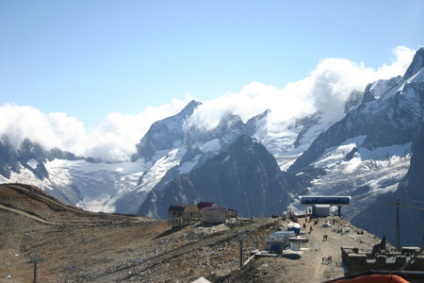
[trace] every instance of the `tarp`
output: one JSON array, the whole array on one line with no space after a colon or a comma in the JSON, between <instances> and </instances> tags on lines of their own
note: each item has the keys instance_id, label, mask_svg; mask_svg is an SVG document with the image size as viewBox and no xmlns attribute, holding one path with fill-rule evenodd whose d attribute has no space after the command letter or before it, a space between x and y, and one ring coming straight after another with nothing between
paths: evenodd
<instances>
[{"instance_id":1,"label":"tarp","mask_svg":"<svg viewBox=\"0 0 424 283\"><path fill-rule=\"evenodd\" d=\"M203 277L201 277L196 280L191 282L194 283L211 283L211 282Z\"/></svg>"},{"instance_id":2,"label":"tarp","mask_svg":"<svg viewBox=\"0 0 424 283\"><path fill-rule=\"evenodd\" d=\"M291 222L288 225L288 229L286 230L290 231L294 231L297 236L298 234L299 236L300 232L301 227L299 223Z\"/></svg>"}]
</instances>

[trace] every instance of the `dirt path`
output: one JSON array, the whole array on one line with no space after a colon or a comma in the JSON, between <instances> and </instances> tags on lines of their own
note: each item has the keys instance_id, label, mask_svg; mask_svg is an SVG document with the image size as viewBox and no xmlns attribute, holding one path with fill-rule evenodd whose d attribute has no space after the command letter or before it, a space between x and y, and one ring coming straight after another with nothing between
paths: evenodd
<instances>
[{"instance_id":1,"label":"dirt path","mask_svg":"<svg viewBox=\"0 0 424 283\"><path fill-rule=\"evenodd\" d=\"M48 224L57 224L88 225L102 222L106 224L113 222L132 223L146 222L148 219L133 215L116 214L106 213L96 213L83 210L79 208L64 204L50 196L46 195L41 189L29 185L21 184L2 184L0 188L0 204L2 209L17 213L24 216L29 217L41 223ZM28 202L10 202L9 199L28 199Z\"/></svg>"},{"instance_id":2,"label":"dirt path","mask_svg":"<svg viewBox=\"0 0 424 283\"><path fill-rule=\"evenodd\" d=\"M24 211L8 207L1 204L0 205L0 209L12 212L32 219L40 223L45 224L52 225L56 225L56 223L48 221L38 216L25 212Z\"/></svg>"},{"instance_id":3,"label":"dirt path","mask_svg":"<svg viewBox=\"0 0 424 283\"><path fill-rule=\"evenodd\" d=\"M307 237L311 240L308 245L310 251L304 254L305 258L313 268L311 276L317 283L344 276L344 269L342 265L341 250L341 246L353 246L361 248L371 248L374 242L375 236L370 234L358 235L356 232L357 228L352 226L348 221L335 217L329 217L327 218L321 218L317 224L309 223L307 231L309 231L309 227L312 226L314 230L309 234L308 232Z\"/></svg>"},{"instance_id":4,"label":"dirt path","mask_svg":"<svg viewBox=\"0 0 424 283\"><path fill-rule=\"evenodd\" d=\"M335 248L331 243L332 239L332 233L327 233L328 231L321 227L317 227L314 231L312 237L316 247L317 251L316 257L314 259L314 278L317 278L320 282L328 279L332 277L331 267L338 262L336 261L337 255L340 251L339 247ZM324 235L327 235L327 240L324 239ZM330 262L329 258L333 259Z\"/></svg>"}]
</instances>

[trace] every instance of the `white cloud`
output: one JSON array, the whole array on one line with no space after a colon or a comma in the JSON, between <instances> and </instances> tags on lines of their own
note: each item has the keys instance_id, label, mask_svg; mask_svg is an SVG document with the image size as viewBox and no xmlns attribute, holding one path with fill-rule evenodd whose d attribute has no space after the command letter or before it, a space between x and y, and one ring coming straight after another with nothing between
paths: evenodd
<instances>
[{"instance_id":1,"label":"white cloud","mask_svg":"<svg viewBox=\"0 0 424 283\"><path fill-rule=\"evenodd\" d=\"M416 51L403 46L398 46L392 50L393 55L392 62L389 66L385 64L379 68L376 73L380 78L378 79L388 79L395 76L399 75L403 75L412 61L412 59Z\"/></svg>"},{"instance_id":2,"label":"white cloud","mask_svg":"<svg viewBox=\"0 0 424 283\"><path fill-rule=\"evenodd\" d=\"M216 126L222 116L230 113L239 115L245 121L253 116L261 113L268 109L272 111L268 121L268 127L276 127L294 118L300 118L318 111L324 113L324 118L330 121L341 119L344 115L344 104L354 90L363 91L368 83L381 79L386 79L403 74L412 60L415 51L404 47L398 47L392 50L394 57L389 65L385 64L376 70L361 63L356 63L346 59L338 58L330 58L321 60L309 76L302 80L290 83L281 89L258 82L253 82L242 88L240 92L228 94L206 102L196 112L190 125L197 125L201 129L210 129Z\"/></svg>"},{"instance_id":3,"label":"white cloud","mask_svg":"<svg viewBox=\"0 0 424 283\"><path fill-rule=\"evenodd\" d=\"M17 149L25 138L29 138L34 142L41 144L47 149L55 147L83 156L99 157L109 161L124 160L128 160L136 150L135 146L147 131L152 123L156 121L173 115L180 111L188 102L188 97L186 101L180 100L172 100L171 103L156 107L149 106L139 113L135 115L126 115L119 113L110 113L98 127L88 132L81 121L64 113L51 113L45 114L35 108L28 106L21 106L13 104L8 104L0 105L0 137L5 134Z\"/></svg>"},{"instance_id":4,"label":"white cloud","mask_svg":"<svg viewBox=\"0 0 424 283\"><path fill-rule=\"evenodd\" d=\"M39 118L46 119L49 126L49 128L45 130L52 132L52 143L47 143L41 140L35 139L35 141L39 142L44 145L48 148L54 147L58 147L62 149L68 150L75 153L83 153L79 148L79 144L83 142L87 135L86 130L82 122L74 117L69 116L65 113L58 112L50 113ZM33 123L28 119L22 121L23 125L24 123ZM19 112L20 108L16 110ZM29 136L32 137L33 135Z\"/></svg>"},{"instance_id":5,"label":"white cloud","mask_svg":"<svg viewBox=\"0 0 424 283\"><path fill-rule=\"evenodd\" d=\"M368 67L363 63L356 63L342 58L330 58L320 61L312 72L305 79L290 83L281 89L258 82L253 82L243 87L239 92L226 94L205 102L196 111L191 123L202 129L210 129L216 126L223 115L230 114L240 115L244 122L268 109L272 111L268 121L268 127L275 127L275 131L285 123L294 118L304 117L317 111L321 111L328 120L341 119L343 115L344 104L353 90L363 91L367 84L380 79L386 79L399 75L403 75L411 61L415 52L405 47L398 47L393 50L392 62L375 69ZM35 108L10 104L0 105L0 136L6 134L15 146L19 146L20 142L26 137L49 148L56 147L84 156L100 157L110 161L119 160L128 160L135 151L135 146L147 131L153 122L175 114L181 110L192 98L188 96L185 100L173 100L168 104L157 107L148 107L136 115L127 115L119 113L110 113L100 125L93 130L87 131L82 122L64 113L51 113L45 114Z\"/></svg>"},{"instance_id":6,"label":"white cloud","mask_svg":"<svg viewBox=\"0 0 424 283\"><path fill-rule=\"evenodd\" d=\"M23 139L27 137L44 145L51 148L60 145L60 142L64 137L54 131L58 129L54 124L55 123L60 124L60 120L56 120L50 121L47 115L36 109L29 106L20 106L13 104L5 104L0 107L0 135L6 135L11 143L16 146L19 146ZM51 115L54 116L59 117L59 115Z\"/></svg>"},{"instance_id":7,"label":"white cloud","mask_svg":"<svg viewBox=\"0 0 424 283\"><path fill-rule=\"evenodd\" d=\"M99 157L109 160L128 160L135 151L135 146L145 134L154 122L176 114L189 102L190 97L187 97L185 101L174 99L171 103L156 107L149 106L139 113L135 115L127 115L119 113L109 113L106 118L94 131L89 134L90 138L88 139L94 146L91 147L85 146L85 154L90 156Z\"/></svg>"}]
</instances>

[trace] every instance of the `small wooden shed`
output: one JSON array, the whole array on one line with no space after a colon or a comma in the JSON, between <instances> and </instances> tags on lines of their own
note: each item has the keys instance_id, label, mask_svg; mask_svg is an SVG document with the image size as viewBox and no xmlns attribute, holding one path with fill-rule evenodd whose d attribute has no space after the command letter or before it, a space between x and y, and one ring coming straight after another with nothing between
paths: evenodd
<instances>
[{"instance_id":1,"label":"small wooden shed","mask_svg":"<svg viewBox=\"0 0 424 283\"><path fill-rule=\"evenodd\" d=\"M227 211L227 218L237 218L238 216L238 211L236 209L232 209L228 208Z\"/></svg>"},{"instance_id":2,"label":"small wooden shed","mask_svg":"<svg viewBox=\"0 0 424 283\"><path fill-rule=\"evenodd\" d=\"M296 236L298 237L292 237L288 240L290 240L290 248L295 251L300 251L301 249L301 244L309 242L309 239L304 237Z\"/></svg>"},{"instance_id":3,"label":"small wooden shed","mask_svg":"<svg viewBox=\"0 0 424 283\"><path fill-rule=\"evenodd\" d=\"M282 251L290 246L290 238L295 236L295 232L293 231L278 231L268 235L265 239L266 249L273 253L282 253Z\"/></svg>"}]
</instances>

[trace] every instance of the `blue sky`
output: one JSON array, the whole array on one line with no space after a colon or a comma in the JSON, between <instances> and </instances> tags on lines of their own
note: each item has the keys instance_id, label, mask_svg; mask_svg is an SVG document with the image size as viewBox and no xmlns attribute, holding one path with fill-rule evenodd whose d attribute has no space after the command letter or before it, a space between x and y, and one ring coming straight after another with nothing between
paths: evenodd
<instances>
[{"instance_id":1,"label":"blue sky","mask_svg":"<svg viewBox=\"0 0 424 283\"><path fill-rule=\"evenodd\" d=\"M174 112L192 98L205 102L233 93L240 93L253 82L259 82L265 86L279 89L310 76L325 58L343 58L375 70L396 60L393 50L401 45L414 50L424 45L424 1L415 0L335 1L128 1L94 0L52 1L0 0L0 106L10 103L17 106L29 106L45 114L60 112L78 121L86 128L97 128L114 118L109 114L137 116L150 121L147 117L153 117L153 109L165 115Z\"/></svg>"},{"instance_id":2,"label":"blue sky","mask_svg":"<svg viewBox=\"0 0 424 283\"><path fill-rule=\"evenodd\" d=\"M279 87L307 76L319 60L329 57L342 57L374 67L390 62L392 48L402 45L415 49L423 45L424 8L423 1L195 1L53 1L16 1L0 0L0 7L0 101L33 106L44 112L65 112L94 127L110 112L137 113L149 105L156 106L170 102L173 97L183 99L187 93L201 100L207 100L230 91L235 92L254 80Z\"/></svg>"}]
</instances>

